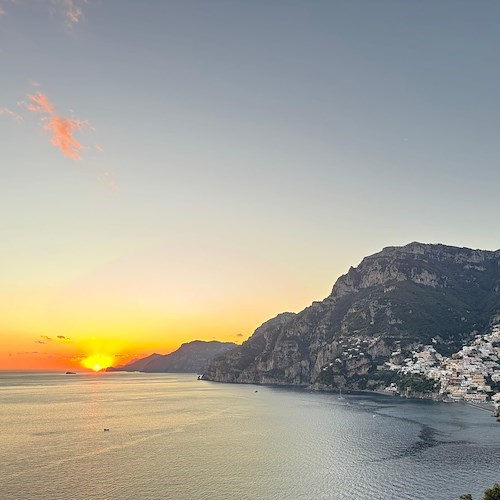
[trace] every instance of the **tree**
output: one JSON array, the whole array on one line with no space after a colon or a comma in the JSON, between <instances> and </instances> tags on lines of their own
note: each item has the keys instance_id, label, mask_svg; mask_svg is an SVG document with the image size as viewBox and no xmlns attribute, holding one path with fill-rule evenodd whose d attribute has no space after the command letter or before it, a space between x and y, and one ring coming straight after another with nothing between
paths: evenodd
<instances>
[{"instance_id":1,"label":"tree","mask_svg":"<svg viewBox=\"0 0 500 500\"><path fill-rule=\"evenodd\" d=\"M483 498L483 500L500 500L500 483L499 485L498 483L493 485L490 489L485 490Z\"/></svg>"},{"instance_id":2,"label":"tree","mask_svg":"<svg viewBox=\"0 0 500 500\"><path fill-rule=\"evenodd\" d=\"M500 484L496 482L491 488L487 489L484 493L483 500L500 500ZM470 494L463 494L465 495L461 495L459 500L473 500L472 495Z\"/></svg>"}]
</instances>

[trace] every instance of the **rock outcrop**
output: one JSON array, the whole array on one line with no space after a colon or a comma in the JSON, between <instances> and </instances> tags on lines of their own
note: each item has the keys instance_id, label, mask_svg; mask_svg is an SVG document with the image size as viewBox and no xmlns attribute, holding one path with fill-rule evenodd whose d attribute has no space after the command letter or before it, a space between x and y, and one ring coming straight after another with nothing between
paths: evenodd
<instances>
[{"instance_id":1,"label":"rock outcrop","mask_svg":"<svg viewBox=\"0 0 500 500\"><path fill-rule=\"evenodd\" d=\"M214 359L202 377L207 380L226 382L315 386L319 388L342 387L355 389L376 388L384 385L380 373L383 363L393 357L403 357L419 344L433 344L438 351L447 354L456 350L476 333L484 330L500 313L500 251L487 251L415 242L402 247L389 247L376 254L365 258L358 266L339 278L327 298L308 307L298 314L284 313L260 326L250 338L240 346Z\"/></svg>"}]
</instances>

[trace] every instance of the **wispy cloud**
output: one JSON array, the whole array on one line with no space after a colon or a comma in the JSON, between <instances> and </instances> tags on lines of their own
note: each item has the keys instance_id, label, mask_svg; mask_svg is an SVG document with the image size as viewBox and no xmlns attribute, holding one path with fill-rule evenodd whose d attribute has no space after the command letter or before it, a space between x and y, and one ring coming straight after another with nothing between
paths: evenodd
<instances>
[{"instance_id":1,"label":"wispy cloud","mask_svg":"<svg viewBox=\"0 0 500 500\"><path fill-rule=\"evenodd\" d=\"M115 176L114 172L113 172L109 170L105 170L100 176L100 179L103 184L108 188L112 190L114 190L118 188L118 183Z\"/></svg>"},{"instance_id":2,"label":"wispy cloud","mask_svg":"<svg viewBox=\"0 0 500 500\"><path fill-rule=\"evenodd\" d=\"M78 2L74 0L52 0L52 2L56 8L60 10L64 18L67 26L71 27L78 23L82 20L83 15L83 11L79 5L87 2Z\"/></svg>"},{"instance_id":3,"label":"wispy cloud","mask_svg":"<svg viewBox=\"0 0 500 500\"><path fill-rule=\"evenodd\" d=\"M27 94L25 99L17 102L19 113L8 107L0 107L0 118L4 116L20 123L25 121L30 114L36 116L43 128L49 135L49 142L63 153L65 157L75 160L82 160L82 151L86 152L85 156L89 155L91 160L100 155L104 154L104 149L101 145L96 143L86 146L76 138L76 134L89 130L95 133L95 128L86 120L77 119L71 116L65 116L60 113L54 104L44 92L37 91L32 94ZM108 189L115 190L118 186L113 168L108 165L104 166L98 162L87 165L96 176L101 184ZM31 82L33 86L40 85L36 82Z\"/></svg>"},{"instance_id":4,"label":"wispy cloud","mask_svg":"<svg viewBox=\"0 0 500 500\"><path fill-rule=\"evenodd\" d=\"M71 28L82 20L84 16L83 13L82 6L87 3L87 0L44 0L43 2L53 14L59 15L63 18L65 23L68 28ZM7 4L18 4L22 3L18 0L0 0L0 3ZM0 5L0 16L4 15L8 12Z\"/></svg>"},{"instance_id":5,"label":"wispy cloud","mask_svg":"<svg viewBox=\"0 0 500 500\"><path fill-rule=\"evenodd\" d=\"M28 95L29 102L25 104L28 110L41 115L40 121L44 124L43 128L48 131L51 135L50 141L54 146L59 148L62 153L69 158L81 160L80 152L85 148L74 136L75 132L79 132L89 127L89 122L59 115L54 105L49 100L46 94L38 92L32 95Z\"/></svg>"},{"instance_id":6,"label":"wispy cloud","mask_svg":"<svg viewBox=\"0 0 500 500\"><path fill-rule=\"evenodd\" d=\"M67 337L63 335L58 335L54 338L45 335L41 335L40 338L45 340L35 340L36 345L37 344L44 344L48 343L45 341L51 341L56 340L66 342L71 342L71 338Z\"/></svg>"},{"instance_id":7,"label":"wispy cloud","mask_svg":"<svg viewBox=\"0 0 500 500\"><path fill-rule=\"evenodd\" d=\"M7 5L5 4L18 4L18 0L0 0L0 16L6 15L7 13L7 12L4 7Z\"/></svg>"},{"instance_id":8,"label":"wispy cloud","mask_svg":"<svg viewBox=\"0 0 500 500\"><path fill-rule=\"evenodd\" d=\"M0 115L8 116L19 122L24 121L23 117L9 108L0 108Z\"/></svg>"}]
</instances>

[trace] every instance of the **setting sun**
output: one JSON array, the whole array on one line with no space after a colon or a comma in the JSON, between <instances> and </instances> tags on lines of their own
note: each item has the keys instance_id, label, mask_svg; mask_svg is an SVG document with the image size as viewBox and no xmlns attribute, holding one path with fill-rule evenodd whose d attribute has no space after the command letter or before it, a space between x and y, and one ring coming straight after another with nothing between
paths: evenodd
<instances>
[{"instance_id":1,"label":"setting sun","mask_svg":"<svg viewBox=\"0 0 500 500\"><path fill-rule=\"evenodd\" d=\"M97 372L109 367L113 364L114 360L113 356L102 354L95 354L88 357L82 360L82 364L84 367Z\"/></svg>"}]
</instances>

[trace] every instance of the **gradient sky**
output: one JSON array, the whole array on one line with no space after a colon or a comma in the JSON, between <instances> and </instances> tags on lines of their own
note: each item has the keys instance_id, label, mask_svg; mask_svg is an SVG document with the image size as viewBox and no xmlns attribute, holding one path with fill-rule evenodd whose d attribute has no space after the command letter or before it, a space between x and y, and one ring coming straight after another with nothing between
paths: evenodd
<instances>
[{"instance_id":1,"label":"gradient sky","mask_svg":"<svg viewBox=\"0 0 500 500\"><path fill-rule=\"evenodd\" d=\"M492 1L428 0L262 1L0 0L0 112L1 160L0 368L71 368L90 355L109 356L114 363L155 351L165 353L192 339L243 341L263 322L281 311L296 311L328 295L336 278L382 247L420 241L488 249L500 249L499 217L500 87L500 3Z\"/></svg>"}]
</instances>

